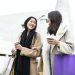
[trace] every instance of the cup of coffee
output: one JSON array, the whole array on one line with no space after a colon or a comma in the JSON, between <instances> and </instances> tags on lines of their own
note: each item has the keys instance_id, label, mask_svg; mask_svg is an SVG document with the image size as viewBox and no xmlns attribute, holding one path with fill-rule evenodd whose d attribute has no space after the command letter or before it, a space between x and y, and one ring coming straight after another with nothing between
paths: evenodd
<instances>
[{"instance_id":1,"label":"cup of coffee","mask_svg":"<svg viewBox=\"0 0 75 75\"><path fill-rule=\"evenodd\" d=\"M49 33L46 38L48 40L46 41L53 40L54 36L55 35L49 35Z\"/></svg>"}]
</instances>

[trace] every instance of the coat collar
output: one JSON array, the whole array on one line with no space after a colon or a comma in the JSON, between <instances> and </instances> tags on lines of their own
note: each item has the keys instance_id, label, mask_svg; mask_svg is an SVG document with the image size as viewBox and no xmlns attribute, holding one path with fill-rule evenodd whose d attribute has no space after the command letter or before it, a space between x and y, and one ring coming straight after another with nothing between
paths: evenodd
<instances>
[{"instance_id":1,"label":"coat collar","mask_svg":"<svg viewBox=\"0 0 75 75\"><path fill-rule=\"evenodd\" d=\"M67 26L63 23L62 22L56 34L57 39L60 40L61 37L65 34L67 30Z\"/></svg>"},{"instance_id":2,"label":"coat collar","mask_svg":"<svg viewBox=\"0 0 75 75\"><path fill-rule=\"evenodd\" d=\"M64 24L62 22L56 34L55 39L59 40L63 37L61 36L65 36L63 35L65 34L67 30L67 26ZM55 46L56 45L51 45L51 52L52 52Z\"/></svg>"}]
</instances>

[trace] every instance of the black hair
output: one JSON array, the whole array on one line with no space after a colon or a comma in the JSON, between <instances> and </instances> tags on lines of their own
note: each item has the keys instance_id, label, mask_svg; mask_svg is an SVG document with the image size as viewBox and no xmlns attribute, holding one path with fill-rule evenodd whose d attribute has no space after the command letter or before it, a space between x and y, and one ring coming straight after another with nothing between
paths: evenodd
<instances>
[{"instance_id":1,"label":"black hair","mask_svg":"<svg viewBox=\"0 0 75 75\"><path fill-rule=\"evenodd\" d=\"M52 12L48 13L48 18L51 22L51 23L48 28L48 32L51 34L57 35L56 34L58 29L62 21L62 16L59 11L50 11Z\"/></svg>"},{"instance_id":2,"label":"black hair","mask_svg":"<svg viewBox=\"0 0 75 75\"><path fill-rule=\"evenodd\" d=\"M36 30L37 24L37 19L35 17L32 16L28 17L25 21L23 25L22 23L22 27L24 27L26 31L27 29L28 31L27 24L31 18L35 19L36 23L36 27L32 30Z\"/></svg>"}]
</instances>

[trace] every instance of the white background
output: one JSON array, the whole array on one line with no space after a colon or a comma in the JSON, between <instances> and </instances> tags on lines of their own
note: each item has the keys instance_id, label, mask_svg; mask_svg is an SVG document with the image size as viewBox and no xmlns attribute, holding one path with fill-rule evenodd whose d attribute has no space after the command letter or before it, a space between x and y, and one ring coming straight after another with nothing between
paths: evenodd
<instances>
[{"instance_id":1,"label":"white background","mask_svg":"<svg viewBox=\"0 0 75 75\"><path fill-rule=\"evenodd\" d=\"M35 11L44 10L51 9L52 10L55 5L55 4L57 0L0 0L0 15L9 14L13 13L11 14L16 13L30 12Z\"/></svg>"}]
</instances>

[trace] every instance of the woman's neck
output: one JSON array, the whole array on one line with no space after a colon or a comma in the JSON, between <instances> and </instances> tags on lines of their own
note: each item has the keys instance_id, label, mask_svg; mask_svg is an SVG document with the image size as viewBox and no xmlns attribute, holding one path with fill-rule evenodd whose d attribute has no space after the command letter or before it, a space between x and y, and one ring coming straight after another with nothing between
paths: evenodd
<instances>
[{"instance_id":1,"label":"woman's neck","mask_svg":"<svg viewBox=\"0 0 75 75\"><path fill-rule=\"evenodd\" d=\"M27 31L27 37L29 34L30 30Z\"/></svg>"}]
</instances>

